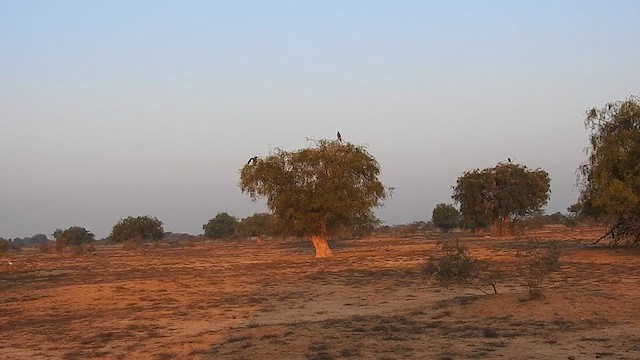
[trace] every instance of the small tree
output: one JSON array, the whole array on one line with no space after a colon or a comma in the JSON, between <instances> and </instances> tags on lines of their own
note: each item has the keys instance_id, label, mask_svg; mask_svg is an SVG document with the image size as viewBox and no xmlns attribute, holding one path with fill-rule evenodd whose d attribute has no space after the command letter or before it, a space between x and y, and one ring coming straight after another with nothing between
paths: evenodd
<instances>
[{"instance_id":1,"label":"small tree","mask_svg":"<svg viewBox=\"0 0 640 360\"><path fill-rule=\"evenodd\" d=\"M601 109L594 108L587 112L586 127L591 130L587 161L580 166L581 192L579 202L581 215L593 216L608 223L608 230L600 240L607 237L614 243L627 242L634 245L640 244L640 97L631 97L626 100L607 104Z\"/></svg>"},{"instance_id":2,"label":"small tree","mask_svg":"<svg viewBox=\"0 0 640 360\"><path fill-rule=\"evenodd\" d=\"M66 229L57 229L53 234L56 244L57 249L62 249L69 246L79 247L84 244L90 244L95 240L95 236L84 228L77 226L73 226ZM45 238L46 241L46 235Z\"/></svg>"},{"instance_id":3,"label":"small tree","mask_svg":"<svg viewBox=\"0 0 640 360\"><path fill-rule=\"evenodd\" d=\"M432 221L435 226L444 232L449 232L458 226L460 221L460 213L453 205L441 203L437 204L432 213Z\"/></svg>"},{"instance_id":4,"label":"small tree","mask_svg":"<svg viewBox=\"0 0 640 360\"><path fill-rule=\"evenodd\" d=\"M493 222L495 233L500 236L511 234L511 225L513 221L529 215L541 209L548 201L550 190L550 180L547 172L541 169L531 170L524 165L508 163L499 163L495 167L482 170L474 170L466 172L459 178L452 197L460 206L463 218L472 219L472 222Z\"/></svg>"},{"instance_id":5,"label":"small tree","mask_svg":"<svg viewBox=\"0 0 640 360\"><path fill-rule=\"evenodd\" d=\"M214 218L208 221L208 223L203 225L204 234L206 238L216 239L225 238L233 235L236 233L239 221L236 217L232 216L225 212L222 212L217 214Z\"/></svg>"},{"instance_id":6,"label":"small tree","mask_svg":"<svg viewBox=\"0 0 640 360\"><path fill-rule=\"evenodd\" d=\"M550 243L546 246L540 246L538 242L529 241L524 248L518 250L516 256L523 259L519 271L529 292L530 298L536 298L541 296L543 287L548 281L552 273L557 272L561 269L560 258L560 253L555 242Z\"/></svg>"},{"instance_id":7,"label":"small tree","mask_svg":"<svg viewBox=\"0 0 640 360\"><path fill-rule=\"evenodd\" d=\"M240 171L240 188L254 200L260 197L265 197L274 217L278 229L286 234L310 237L316 252L316 257L332 256L332 252L327 241L327 236L337 229L377 223L371 209L381 205L381 201L388 196L387 190L379 180L380 168L375 158L368 153L364 147L337 140L318 140L313 147L290 152L277 149L269 156L263 159L254 156Z\"/></svg>"},{"instance_id":8,"label":"small tree","mask_svg":"<svg viewBox=\"0 0 640 360\"><path fill-rule=\"evenodd\" d=\"M109 239L115 242L123 242L133 240L150 241L148 240L156 241L162 238L164 234L163 223L155 217L145 216L131 217L131 216L124 219L121 219L112 229Z\"/></svg>"}]
</instances>

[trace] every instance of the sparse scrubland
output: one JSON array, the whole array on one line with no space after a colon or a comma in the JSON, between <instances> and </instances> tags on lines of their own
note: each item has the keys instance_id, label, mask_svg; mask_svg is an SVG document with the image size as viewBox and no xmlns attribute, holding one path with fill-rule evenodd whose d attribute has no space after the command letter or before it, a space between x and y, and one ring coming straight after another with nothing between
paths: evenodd
<instances>
[{"instance_id":1,"label":"sparse scrubland","mask_svg":"<svg viewBox=\"0 0 640 360\"><path fill-rule=\"evenodd\" d=\"M157 359L180 358L211 359L260 359L283 358L308 359L408 359L419 358L446 359L484 358L536 359L598 358L637 359L640 355L640 322L638 250L588 246L604 229L555 225L525 232L524 236L498 238L459 232L416 231L410 236L392 237L382 234L357 240L331 241L335 256L327 259L313 258L314 248L305 240L270 238L259 244L249 240L215 241L198 238L189 246L177 248L162 242L141 252L124 250L121 244L95 246L95 254L42 253L32 248L5 254L0 267L0 359L89 359ZM473 287L442 287L438 281L422 276L426 260L442 251L438 241L455 238L471 257L489 265L500 277L496 279L497 294L484 284L487 295ZM559 251L559 271L544 273L540 296L531 297L529 289L539 285L533 276L530 283L523 267L546 263L545 250Z\"/></svg>"},{"instance_id":2,"label":"sparse scrubland","mask_svg":"<svg viewBox=\"0 0 640 360\"><path fill-rule=\"evenodd\" d=\"M637 97L589 111L586 123L592 132L588 160L580 167L581 189L580 201L569 208L570 215L542 213L551 191L549 173L507 160L491 168L466 171L457 179L452 198L460 209L448 204L437 204L430 223L418 222L398 227L381 227L371 211L393 193L379 181L380 166L365 148L338 139L316 141L312 147L291 152L278 149L265 158L253 157L240 170L240 188L253 199L265 198L270 211L240 220L222 212L203 225L204 236L165 233L161 221L151 216L128 217L116 223L107 241L95 242L93 233L77 225L54 233L56 247L44 234L15 241L0 240L0 358L5 359L162 359L185 358L214 359L468 359L489 358L526 359L640 358L640 266L640 214L640 105ZM595 245L605 237L613 247ZM20 244L38 245L20 250Z\"/></svg>"}]
</instances>

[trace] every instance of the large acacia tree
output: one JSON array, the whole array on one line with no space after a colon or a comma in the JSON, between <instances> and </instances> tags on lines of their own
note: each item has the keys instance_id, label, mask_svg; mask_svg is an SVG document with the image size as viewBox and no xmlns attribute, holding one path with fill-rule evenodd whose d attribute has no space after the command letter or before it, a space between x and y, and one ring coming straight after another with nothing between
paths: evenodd
<instances>
[{"instance_id":1,"label":"large acacia tree","mask_svg":"<svg viewBox=\"0 0 640 360\"><path fill-rule=\"evenodd\" d=\"M591 130L587 161L580 166L579 171L582 182L579 203L582 214L596 217L608 223L609 228L606 234L614 243L627 242L635 245L640 244L640 97L631 97L626 100L610 103L599 109L595 108L588 111L585 126Z\"/></svg>"},{"instance_id":2,"label":"large acacia tree","mask_svg":"<svg viewBox=\"0 0 640 360\"><path fill-rule=\"evenodd\" d=\"M550 180L547 172L541 169L532 170L521 164L505 163L499 163L495 167L482 170L474 170L465 172L457 181L452 198L459 204L464 223L478 226L493 223L495 235L510 235L512 222L540 210L548 202L550 191Z\"/></svg>"},{"instance_id":3,"label":"large acacia tree","mask_svg":"<svg viewBox=\"0 0 640 360\"><path fill-rule=\"evenodd\" d=\"M240 171L240 188L254 200L260 197L266 198L267 204L273 214L277 229L284 234L310 237L316 252L316 257L332 256L332 252L327 242L327 237L333 230L376 222L372 209L381 205L381 201L390 195L379 179L380 166L373 156L369 154L363 146L357 146L343 141L320 140L315 142L315 146L294 151L275 150L266 158L253 158Z\"/></svg>"}]
</instances>

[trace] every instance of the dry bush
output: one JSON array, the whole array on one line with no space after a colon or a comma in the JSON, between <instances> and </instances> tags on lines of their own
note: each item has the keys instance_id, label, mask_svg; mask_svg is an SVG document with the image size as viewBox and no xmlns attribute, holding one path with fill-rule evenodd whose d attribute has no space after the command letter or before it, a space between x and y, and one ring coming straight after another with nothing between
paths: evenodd
<instances>
[{"instance_id":1,"label":"dry bush","mask_svg":"<svg viewBox=\"0 0 640 360\"><path fill-rule=\"evenodd\" d=\"M144 246L143 239L140 237L135 237L133 238L123 242L122 244L122 248L123 250L132 251L142 251L144 250Z\"/></svg>"},{"instance_id":2,"label":"dry bush","mask_svg":"<svg viewBox=\"0 0 640 360\"><path fill-rule=\"evenodd\" d=\"M457 240L446 240L439 243L441 247L437 254L429 258L423 268L423 277L433 277L439 282L441 286L448 287L455 285L467 285L475 288L487 294L487 292L476 285L477 282L492 286L494 293L497 293L496 285L497 275L492 272L488 264L472 257L469 252L467 246Z\"/></svg>"},{"instance_id":3,"label":"dry bush","mask_svg":"<svg viewBox=\"0 0 640 360\"><path fill-rule=\"evenodd\" d=\"M183 242L183 247L190 248L192 248L196 246L198 242L197 240L193 238L190 238L184 241Z\"/></svg>"},{"instance_id":4,"label":"dry bush","mask_svg":"<svg viewBox=\"0 0 640 360\"><path fill-rule=\"evenodd\" d=\"M92 244L84 244L76 246L70 246L71 253L74 255L95 255L96 251L94 244L90 243Z\"/></svg>"},{"instance_id":5,"label":"dry bush","mask_svg":"<svg viewBox=\"0 0 640 360\"><path fill-rule=\"evenodd\" d=\"M36 248L41 252L39 253L48 254L53 253L56 248L55 244L54 242L46 241L47 242L42 242L36 245Z\"/></svg>"},{"instance_id":6,"label":"dry bush","mask_svg":"<svg viewBox=\"0 0 640 360\"><path fill-rule=\"evenodd\" d=\"M551 274L561 269L560 258L561 256L556 243L552 242L543 247L538 242L530 241L523 248L518 250L516 257L522 258L520 269L525 285L528 289L531 298L539 298L542 294L542 289L548 281Z\"/></svg>"}]
</instances>

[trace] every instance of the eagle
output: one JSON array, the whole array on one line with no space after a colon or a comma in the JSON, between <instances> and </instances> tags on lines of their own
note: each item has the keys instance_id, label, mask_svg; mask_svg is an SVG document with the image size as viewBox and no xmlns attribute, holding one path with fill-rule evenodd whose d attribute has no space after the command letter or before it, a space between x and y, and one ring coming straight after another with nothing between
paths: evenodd
<instances>
[{"instance_id":1,"label":"eagle","mask_svg":"<svg viewBox=\"0 0 640 360\"><path fill-rule=\"evenodd\" d=\"M339 142L342 142L342 137L339 131L337 133L337 138Z\"/></svg>"},{"instance_id":2,"label":"eagle","mask_svg":"<svg viewBox=\"0 0 640 360\"><path fill-rule=\"evenodd\" d=\"M254 166L257 162L258 158L259 157L255 156L251 158L250 158L247 163L247 165L251 164L253 161Z\"/></svg>"}]
</instances>

